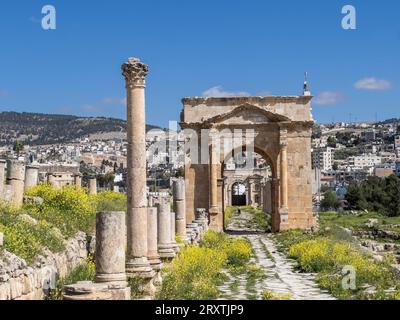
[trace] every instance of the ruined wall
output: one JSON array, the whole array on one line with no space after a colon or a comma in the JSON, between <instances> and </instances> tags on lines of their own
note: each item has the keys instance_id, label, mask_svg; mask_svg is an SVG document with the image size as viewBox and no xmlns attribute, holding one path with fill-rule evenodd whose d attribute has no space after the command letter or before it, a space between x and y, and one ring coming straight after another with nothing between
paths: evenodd
<instances>
[{"instance_id":1,"label":"ruined wall","mask_svg":"<svg viewBox=\"0 0 400 320\"><path fill-rule=\"evenodd\" d=\"M87 259L88 253L88 243L86 233L80 232L74 237L66 242L66 249L64 252L55 254L47 250L45 251L45 255L38 258L35 266L28 266L25 260L7 251L0 252L0 300L38 300L44 297L44 289L50 281L53 281L54 274L49 271L54 269L59 277L64 277L73 269Z\"/></svg>"}]
</instances>

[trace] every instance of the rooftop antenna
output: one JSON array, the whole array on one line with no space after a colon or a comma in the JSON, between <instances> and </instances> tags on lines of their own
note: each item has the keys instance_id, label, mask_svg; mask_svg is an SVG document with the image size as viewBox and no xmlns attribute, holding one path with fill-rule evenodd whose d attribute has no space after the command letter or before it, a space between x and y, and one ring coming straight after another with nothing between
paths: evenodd
<instances>
[{"instance_id":1,"label":"rooftop antenna","mask_svg":"<svg viewBox=\"0 0 400 320\"><path fill-rule=\"evenodd\" d=\"M308 72L306 72L304 73L304 77L303 94L305 96L311 96L311 92L309 91L308 82Z\"/></svg>"}]
</instances>

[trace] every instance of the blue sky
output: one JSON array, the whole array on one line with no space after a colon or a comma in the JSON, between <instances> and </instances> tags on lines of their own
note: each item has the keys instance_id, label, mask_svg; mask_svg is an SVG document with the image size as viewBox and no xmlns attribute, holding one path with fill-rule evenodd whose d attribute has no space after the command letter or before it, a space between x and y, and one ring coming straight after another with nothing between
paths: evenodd
<instances>
[{"instance_id":1,"label":"blue sky","mask_svg":"<svg viewBox=\"0 0 400 320\"><path fill-rule=\"evenodd\" d=\"M0 6L0 110L71 114L125 118L124 95L124 83L119 66L130 56L139 57L150 66L146 92L147 123L167 126L169 120L178 120L183 96L191 96L231 94L271 95L296 95L302 92L303 71L308 71L311 90L316 97L313 104L314 118L320 122L345 121L351 116L353 120L382 119L399 116L400 84L400 2L396 0L341 1L297 0L264 1L240 0L100 1L54 0L42 1L2 0ZM54 5L57 11L57 30L44 31L41 27L41 8L47 4ZM343 30L341 8L347 4L353 4L357 10L357 30Z\"/></svg>"}]
</instances>

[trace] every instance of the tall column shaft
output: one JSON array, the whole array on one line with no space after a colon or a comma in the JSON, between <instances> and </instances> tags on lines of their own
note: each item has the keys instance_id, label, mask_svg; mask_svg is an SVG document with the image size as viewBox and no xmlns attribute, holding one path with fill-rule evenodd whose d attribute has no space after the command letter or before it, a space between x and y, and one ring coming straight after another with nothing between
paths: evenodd
<instances>
[{"instance_id":1,"label":"tall column shaft","mask_svg":"<svg viewBox=\"0 0 400 320\"><path fill-rule=\"evenodd\" d=\"M147 258L148 251L147 240L148 242L147 234L148 230L147 225L147 214L146 175L146 156L145 133L145 78L148 72L148 66L142 63L139 59L133 58L129 58L127 62L122 65L122 70L126 83L127 105L127 139L128 143L127 164L128 207L127 208L127 236L128 241L127 252L127 269L128 273L138 273L143 274L152 272L152 269Z\"/></svg>"},{"instance_id":2,"label":"tall column shaft","mask_svg":"<svg viewBox=\"0 0 400 320\"><path fill-rule=\"evenodd\" d=\"M161 258L173 258L175 255L174 246L171 242L171 221L170 208L169 203L167 199L162 197L157 205L158 217L158 247Z\"/></svg>"},{"instance_id":3,"label":"tall column shaft","mask_svg":"<svg viewBox=\"0 0 400 320\"><path fill-rule=\"evenodd\" d=\"M25 191L37 185L39 180L39 168L35 166L26 166L25 179L25 188L24 186Z\"/></svg>"},{"instance_id":4,"label":"tall column shaft","mask_svg":"<svg viewBox=\"0 0 400 320\"><path fill-rule=\"evenodd\" d=\"M2 199L4 193L5 175L5 171L6 161L0 159L0 199Z\"/></svg>"},{"instance_id":5,"label":"tall column shaft","mask_svg":"<svg viewBox=\"0 0 400 320\"><path fill-rule=\"evenodd\" d=\"M184 179L178 179L173 182L173 205L176 216L176 232L178 236L185 237L186 235L186 212L185 187L185 183Z\"/></svg>"},{"instance_id":6,"label":"tall column shaft","mask_svg":"<svg viewBox=\"0 0 400 320\"><path fill-rule=\"evenodd\" d=\"M213 215L217 215L218 213L218 160L216 147L213 145L211 146L210 159L210 214Z\"/></svg>"},{"instance_id":7,"label":"tall column shaft","mask_svg":"<svg viewBox=\"0 0 400 320\"><path fill-rule=\"evenodd\" d=\"M283 144L281 148L281 161L280 165L281 177L281 207L284 208L288 208L288 183L287 162L287 145Z\"/></svg>"},{"instance_id":8,"label":"tall column shaft","mask_svg":"<svg viewBox=\"0 0 400 320\"><path fill-rule=\"evenodd\" d=\"M21 161L15 160L7 160L7 184L11 186L13 191L12 202L15 206L20 207L23 203L24 186L25 172L25 163Z\"/></svg>"},{"instance_id":9,"label":"tall column shaft","mask_svg":"<svg viewBox=\"0 0 400 320\"><path fill-rule=\"evenodd\" d=\"M161 269L161 263L160 256L158 253L158 227L157 208L153 207L149 207L148 210L147 229L148 259L153 269L157 271Z\"/></svg>"},{"instance_id":10,"label":"tall column shaft","mask_svg":"<svg viewBox=\"0 0 400 320\"><path fill-rule=\"evenodd\" d=\"M89 181L89 194L94 195L98 194L97 193L97 179L95 178L90 178Z\"/></svg>"},{"instance_id":11,"label":"tall column shaft","mask_svg":"<svg viewBox=\"0 0 400 320\"><path fill-rule=\"evenodd\" d=\"M96 275L95 282L105 282L126 281L125 264L126 235L125 212L99 212L96 216Z\"/></svg>"}]
</instances>

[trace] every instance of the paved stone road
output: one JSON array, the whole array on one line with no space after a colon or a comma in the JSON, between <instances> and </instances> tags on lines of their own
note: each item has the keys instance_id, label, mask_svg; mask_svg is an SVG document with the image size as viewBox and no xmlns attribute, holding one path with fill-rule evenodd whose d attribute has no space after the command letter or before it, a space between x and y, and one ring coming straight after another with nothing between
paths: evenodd
<instances>
[{"instance_id":1,"label":"paved stone road","mask_svg":"<svg viewBox=\"0 0 400 320\"><path fill-rule=\"evenodd\" d=\"M330 300L334 299L329 293L320 289L315 281L314 274L300 273L295 270L296 262L287 258L277 250L273 235L262 233L258 231L256 226L251 226L251 214L243 211L240 216L234 215L228 228L228 232L235 237L244 237L248 238L255 252L255 256L251 262L255 264L264 272L265 276L257 279L255 283L254 282L248 283L249 280L246 275L235 276L228 274L229 280L219 289L223 292L222 299L236 300L247 299L261 299L262 291L267 290L271 292L275 295L288 295L294 300Z\"/></svg>"}]
</instances>

